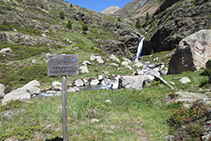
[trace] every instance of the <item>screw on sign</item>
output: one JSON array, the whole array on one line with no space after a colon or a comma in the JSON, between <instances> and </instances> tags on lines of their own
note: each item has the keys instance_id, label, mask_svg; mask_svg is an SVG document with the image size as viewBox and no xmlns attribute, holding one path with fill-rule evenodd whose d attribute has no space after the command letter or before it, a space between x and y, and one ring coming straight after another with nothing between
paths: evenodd
<instances>
[{"instance_id":1,"label":"screw on sign","mask_svg":"<svg viewBox=\"0 0 211 141\"><path fill-rule=\"evenodd\" d=\"M62 105L63 123L63 139L64 141L68 141L68 137L67 122L67 91L66 76L69 75L79 75L78 54L73 54L67 55L63 54L65 55L49 55L47 56L48 68L48 76L56 76L61 75L62 77Z\"/></svg>"}]
</instances>

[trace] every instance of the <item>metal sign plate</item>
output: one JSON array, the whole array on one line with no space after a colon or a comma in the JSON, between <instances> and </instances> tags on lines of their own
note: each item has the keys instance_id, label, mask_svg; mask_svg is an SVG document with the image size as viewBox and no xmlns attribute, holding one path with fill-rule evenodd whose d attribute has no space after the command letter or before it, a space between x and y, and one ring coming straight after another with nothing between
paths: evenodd
<instances>
[{"instance_id":1,"label":"metal sign plate","mask_svg":"<svg viewBox=\"0 0 211 141\"><path fill-rule=\"evenodd\" d=\"M78 75L79 73L78 56L78 54L73 54L69 55L49 55L47 56L48 68L48 76L63 75Z\"/></svg>"}]
</instances>

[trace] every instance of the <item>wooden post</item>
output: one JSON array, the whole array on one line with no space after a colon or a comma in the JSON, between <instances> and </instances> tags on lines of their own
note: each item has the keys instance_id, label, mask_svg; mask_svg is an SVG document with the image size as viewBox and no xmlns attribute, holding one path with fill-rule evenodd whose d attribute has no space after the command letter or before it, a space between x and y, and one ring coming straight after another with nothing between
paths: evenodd
<instances>
[{"instance_id":1,"label":"wooden post","mask_svg":"<svg viewBox=\"0 0 211 141\"><path fill-rule=\"evenodd\" d=\"M68 141L68 136L67 121L67 91L66 93L67 89L66 80L66 76L62 76L62 107L63 121L63 141Z\"/></svg>"}]
</instances>

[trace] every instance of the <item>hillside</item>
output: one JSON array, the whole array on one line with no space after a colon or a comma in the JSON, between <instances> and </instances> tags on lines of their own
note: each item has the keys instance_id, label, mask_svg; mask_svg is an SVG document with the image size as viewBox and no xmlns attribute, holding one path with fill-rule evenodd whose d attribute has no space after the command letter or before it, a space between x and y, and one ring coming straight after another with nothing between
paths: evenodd
<instances>
[{"instance_id":1,"label":"hillside","mask_svg":"<svg viewBox=\"0 0 211 141\"><path fill-rule=\"evenodd\" d=\"M48 141L63 140L63 117L62 112L66 107L62 107L62 98L64 94L63 85L61 81L61 76L48 76L47 63L49 55L70 54L78 54L79 58L79 75L66 76L67 83L67 123L69 140L90 141L124 141L143 141L186 140L207 141L211 140L211 62L211 30L205 30L195 33L201 29L211 29L211 0L134 0L111 15L103 14L60 0L0 0L0 141L36 141L43 140ZM142 55L139 59L136 55L139 43L144 43ZM61 68L66 62L57 63L55 67ZM74 58L70 58L69 62L78 60ZM135 57L140 60L135 62ZM109 13L113 10L107 9Z\"/></svg>"},{"instance_id":2,"label":"hillside","mask_svg":"<svg viewBox=\"0 0 211 141\"><path fill-rule=\"evenodd\" d=\"M147 12L151 15L152 14L156 11L161 4L161 2L164 0L133 0L133 1L127 4L122 8L115 12L114 12L113 16L115 16L125 18L136 18L138 17L145 16Z\"/></svg>"},{"instance_id":3,"label":"hillside","mask_svg":"<svg viewBox=\"0 0 211 141\"><path fill-rule=\"evenodd\" d=\"M112 14L121 8L118 6L112 6L110 7L109 7L99 13L105 14L108 15L110 15Z\"/></svg>"}]
</instances>

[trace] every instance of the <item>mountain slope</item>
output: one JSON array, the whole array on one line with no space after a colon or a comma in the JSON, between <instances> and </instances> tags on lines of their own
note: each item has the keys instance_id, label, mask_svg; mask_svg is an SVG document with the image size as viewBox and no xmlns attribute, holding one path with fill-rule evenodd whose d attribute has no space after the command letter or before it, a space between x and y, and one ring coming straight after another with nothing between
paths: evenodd
<instances>
[{"instance_id":1,"label":"mountain slope","mask_svg":"<svg viewBox=\"0 0 211 141\"><path fill-rule=\"evenodd\" d=\"M112 6L110 7L109 7L99 13L106 14L107 15L112 14L121 8L118 6Z\"/></svg>"},{"instance_id":2,"label":"mountain slope","mask_svg":"<svg viewBox=\"0 0 211 141\"><path fill-rule=\"evenodd\" d=\"M160 6L161 2L160 0L133 0L133 1L129 3L119 10L114 13L113 16L128 18L136 18L141 16L145 16L148 11L149 14L153 14L156 11L159 6Z\"/></svg>"}]
</instances>

